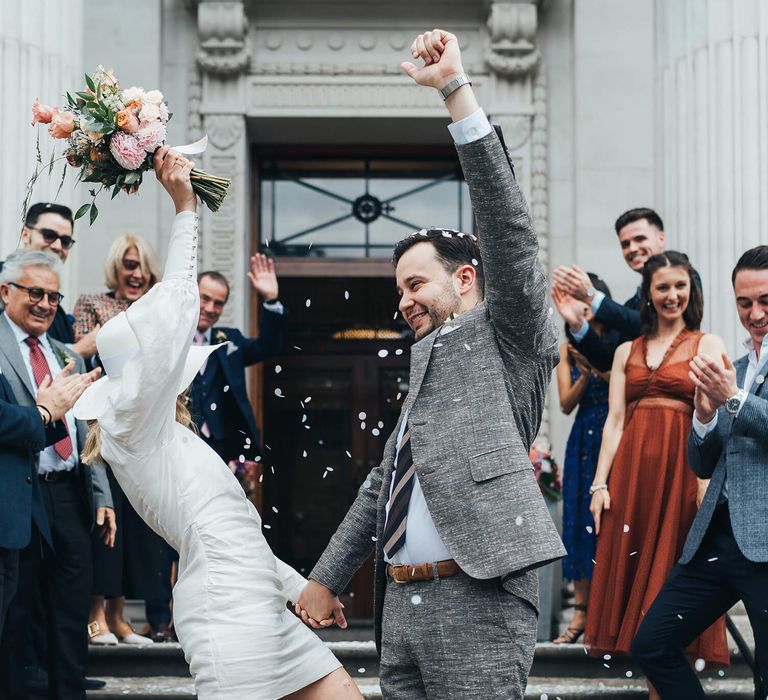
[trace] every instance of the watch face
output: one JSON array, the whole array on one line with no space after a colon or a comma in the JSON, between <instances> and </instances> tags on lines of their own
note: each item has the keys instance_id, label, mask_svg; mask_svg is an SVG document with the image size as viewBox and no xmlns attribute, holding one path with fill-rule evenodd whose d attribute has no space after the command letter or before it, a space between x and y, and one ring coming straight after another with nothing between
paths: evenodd
<instances>
[{"instance_id":1,"label":"watch face","mask_svg":"<svg viewBox=\"0 0 768 700\"><path fill-rule=\"evenodd\" d=\"M740 401L738 397L733 397L725 400L725 409L730 413L734 414L737 412L740 405Z\"/></svg>"}]
</instances>

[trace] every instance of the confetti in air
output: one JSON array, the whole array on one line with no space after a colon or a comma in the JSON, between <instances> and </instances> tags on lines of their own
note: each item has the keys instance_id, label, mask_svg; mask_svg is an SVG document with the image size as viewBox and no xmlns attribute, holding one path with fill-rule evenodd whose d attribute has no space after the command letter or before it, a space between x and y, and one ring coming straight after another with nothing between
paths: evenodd
<instances>
[{"instance_id":1,"label":"confetti in air","mask_svg":"<svg viewBox=\"0 0 768 700\"><path fill-rule=\"evenodd\" d=\"M366 419L367 415L366 413L361 411L358 415L358 419L361 420L361 421Z\"/></svg>"},{"instance_id":2,"label":"confetti in air","mask_svg":"<svg viewBox=\"0 0 768 700\"><path fill-rule=\"evenodd\" d=\"M275 396L282 398L285 398L282 392L281 388L277 388L274 390Z\"/></svg>"},{"instance_id":3,"label":"confetti in air","mask_svg":"<svg viewBox=\"0 0 768 700\"><path fill-rule=\"evenodd\" d=\"M630 527L628 524L624 524L623 529L624 533L625 533L629 532L630 528Z\"/></svg>"},{"instance_id":4,"label":"confetti in air","mask_svg":"<svg viewBox=\"0 0 768 700\"><path fill-rule=\"evenodd\" d=\"M421 604L422 600L421 596L417 594L411 597L411 602L413 605L417 605Z\"/></svg>"},{"instance_id":5,"label":"confetti in air","mask_svg":"<svg viewBox=\"0 0 768 700\"><path fill-rule=\"evenodd\" d=\"M276 374L279 374L282 370L282 368L280 364L276 365L274 370Z\"/></svg>"},{"instance_id":6,"label":"confetti in air","mask_svg":"<svg viewBox=\"0 0 768 700\"><path fill-rule=\"evenodd\" d=\"M225 393L229 391L229 385L225 385L223 388L223 392Z\"/></svg>"},{"instance_id":7,"label":"confetti in air","mask_svg":"<svg viewBox=\"0 0 768 700\"><path fill-rule=\"evenodd\" d=\"M344 296L345 300L349 300L350 296L350 295L349 291L345 291L344 294Z\"/></svg>"},{"instance_id":8,"label":"confetti in air","mask_svg":"<svg viewBox=\"0 0 768 700\"><path fill-rule=\"evenodd\" d=\"M378 351L378 356L381 358L385 358L389 355L389 351L385 349L382 349Z\"/></svg>"},{"instance_id":9,"label":"confetti in air","mask_svg":"<svg viewBox=\"0 0 768 700\"><path fill-rule=\"evenodd\" d=\"M311 305L311 299L307 298L305 304L306 308L309 308Z\"/></svg>"},{"instance_id":10,"label":"confetti in air","mask_svg":"<svg viewBox=\"0 0 768 700\"><path fill-rule=\"evenodd\" d=\"M695 667L696 671L701 672L705 669L706 663L704 659L702 658L697 658L695 662Z\"/></svg>"},{"instance_id":11,"label":"confetti in air","mask_svg":"<svg viewBox=\"0 0 768 700\"><path fill-rule=\"evenodd\" d=\"M210 407L211 411L215 411L217 409L217 405L216 403L212 403Z\"/></svg>"}]
</instances>

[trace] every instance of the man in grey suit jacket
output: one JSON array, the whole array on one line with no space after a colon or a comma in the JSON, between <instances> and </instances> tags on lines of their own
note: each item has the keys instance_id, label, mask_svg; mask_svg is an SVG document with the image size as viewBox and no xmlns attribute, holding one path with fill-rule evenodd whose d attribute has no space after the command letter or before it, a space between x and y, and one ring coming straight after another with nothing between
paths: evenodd
<instances>
[{"instance_id":1,"label":"man in grey suit jacket","mask_svg":"<svg viewBox=\"0 0 768 700\"><path fill-rule=\"evenodd\" d=\"M446 229L422 229L397 244L394 256L401 312L418 340L412 348L409 391L397 426L387 442L381 464L370 472L351 508L312 572L296 609L311 623L332 618L346 625L337 597L375 546L376 561L375 592L376 641L381 654L381 685L385 698L507 699L523 697L535 645L538 585L535 568L563 556L564 549L545 506L527 453L539 427L548 383L557 359L557 332L548 313L546 276L537 258L537 237L507 154L479 106L463 71L456 37L438 29L418 37L412 47L412 57L425 59L423 68L406 62L402 67L418 84L440 89L453 122L450 128L470 191L479 237Z\"/></svg>"},{"instance_id":2,"label":"man in grey suit jacket","mask_svg":"<svg viewBox=\"0 0 768 700\"><path fill-rule=\"evenodd\" d=\"M94 523L101 527L107 544L114 541L115 522L110 491L105 470L80 463L79 456L85 442L88 427L69 412L65 415L66 432L57 442L34 455L34 473L39 480L53 547L48 546L36 527L30 543L22 552L17 596L11 603L0 653L4 670L0 673L6 694L13 698L24 691L12 685L22 677L23 660L17 653L23 646L19 641L28 630L24 594L37 579L42 587L48 631L49 661L49 695L60 700L85 700L84 682L87 657L87 628L92 576L90 531ZM10 384L19 406L36 406L38 386L57 376L68 362L74 362L76 371L82 373L85 368L81 358L47 334L60 301L58 270L60 263L50 252L20 250L9 256L0 275L0 296L5 305L5 312L0 318L0 369Z\"/></svg>"},{"instance_id":3,"label":"man in grey suit jacket","mask_svg":"<svg viewBox=\"0 0 768 700\"><path fill-rule=\"evenodd\" d=\"M748 353L732 364L724 354L722 363L702 354L692 359L690 376L696 385L695 412L688 447L688 461L698 477L711 480L686 541L682 556L645 617L631 650L661 697L668 700L704 698L703 690L682 652L690 642L738 601L742 600L754 631L757 680L756 698L768 694L768 466L768 366L768 246L762 245L743 253L732 274L738 314L750 337L745 343Z\"/></svg>"}]
</instances>

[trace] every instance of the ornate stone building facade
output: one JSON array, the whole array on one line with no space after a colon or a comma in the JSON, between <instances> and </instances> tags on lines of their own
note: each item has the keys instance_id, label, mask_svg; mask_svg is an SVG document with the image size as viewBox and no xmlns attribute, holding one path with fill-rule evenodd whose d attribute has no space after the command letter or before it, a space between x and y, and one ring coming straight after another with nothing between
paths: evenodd
<instances>
[{"instance_id":1,"label":"ornate stone building facade","mask_svg":"<svg viewBox=\"0 0 768 700\"><path fill-rule=\"evenodd\" d=\"M162 88L174 112L169 139L180 144L207 132L211 144L202 161L207 169L233 177L232 191L218 215L203 214L203 257L205 266L222 270L234 283L225 321L246 328L254 322L244 271L248 254L264 241L259 230L258 154L265 144L282 144L296 152L322 143L328 151L366 146L411 148L451 147L439 97L413 87L398 69L414 33L438 25L460 35L467 68L486 110L503 128L537 224L545 265L574 261L603 275L618 298L627 298L638 281L622 262L611 224L619 213L632 206L653 205L665 218L670 247L686 250L702 272L707 300L706 328L722 334L734 354L741 334L733 312L728 272L740 251L765 239L768 211L768 7L764 0L389 0L225 0L142 0L129 8L117 0L70 0L66 3L0 1L0 75L0 128L4 153L0 166L0 257L17 245L23 185L34 166L35 132L28 125L33 97L53 103L99 63L114 68L124 83ZM145 236L163 252L171 213L157 187L147 181L139 197L121 197L105 205L92 229L78 222L76 246L67 267L64 289L71 307L76 293L101 290L101 262L111 239L129 229ZM545 428L560 453L567 435L567 422L554 410ZM34 199L52 198L58 183L40 181ZM76 206L83 195L66 183L60 200Z\"/></svg>"}]
</instances>

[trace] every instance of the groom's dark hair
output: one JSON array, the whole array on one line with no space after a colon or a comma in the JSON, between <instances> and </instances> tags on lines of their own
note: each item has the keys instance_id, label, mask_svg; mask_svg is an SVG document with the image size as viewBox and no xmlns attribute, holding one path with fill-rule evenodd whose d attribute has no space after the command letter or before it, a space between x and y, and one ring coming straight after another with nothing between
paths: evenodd
<instances>
[{"instance_id":1,"label":"groom's dark hair","mask_svg":"<svg viewBox=\"0 0 768 700\"><path fill-rule=\"evenodd\" d=\"M427 228L413 233L399 241L394 248L392 260L395 269L403 254L418 243L425 242L431 243L435 249L438 258L449 273L454 273L461 265L473 265L476 271L476 280L481 297L484 297L484 275L482 259L476 236L452 229L442 228Z\"/></svg>"},{"instance_id":2,"label":"groom's dark hair","mask_svg":"<svg viewBox=\"0 0 768 700\"><path fill-rule=\"evenodd\" d=\"M768 269L768 245L759 245L743 253L733 270L732 275L732 284L735 284L735 280L738 272L742 270L763 270Z\"/></svg>"}]
</instances>

